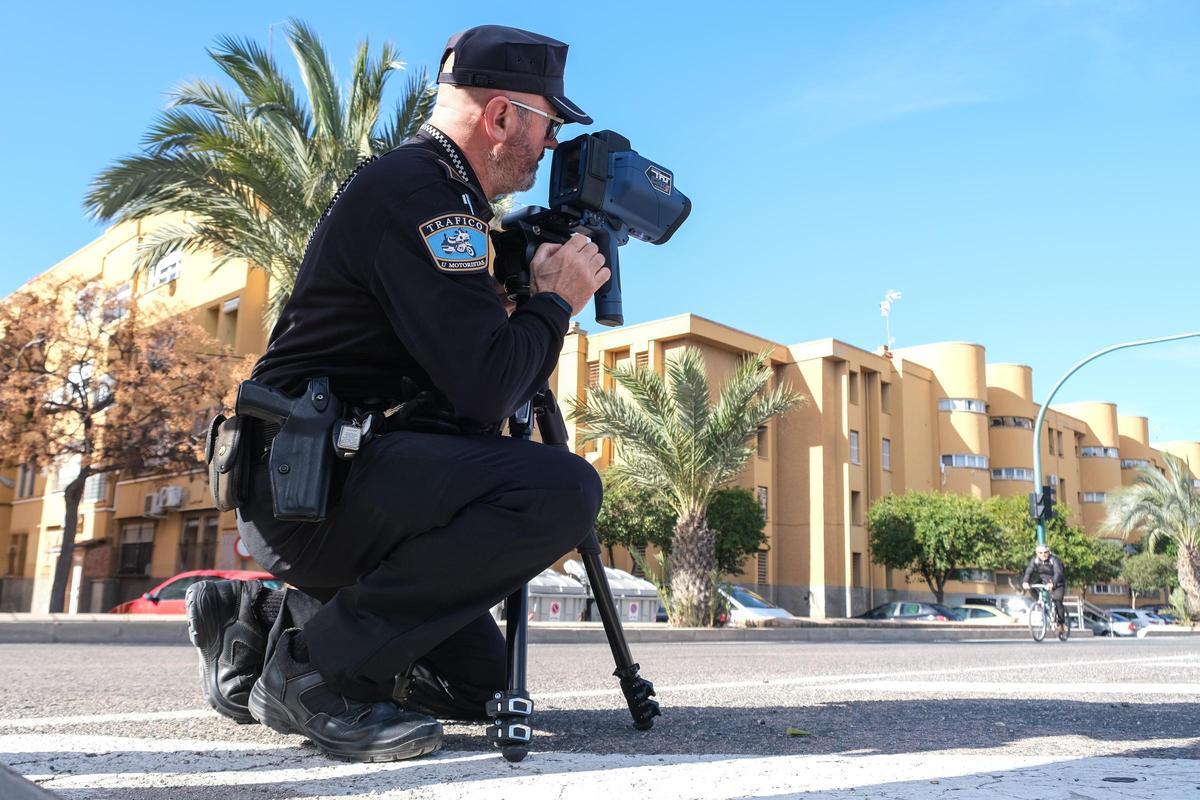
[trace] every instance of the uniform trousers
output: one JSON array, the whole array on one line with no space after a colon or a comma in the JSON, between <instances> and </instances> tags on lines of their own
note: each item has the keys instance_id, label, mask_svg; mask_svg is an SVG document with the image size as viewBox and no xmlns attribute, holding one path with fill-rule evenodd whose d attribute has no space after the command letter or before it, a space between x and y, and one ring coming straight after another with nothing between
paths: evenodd
<instances>
[{"instance_id":1,"label":"uniform trousers","mask_svg":"<svg viewBox=\"0 0 1200 800\"><path fill-rule=\"evenodd\" d=\"M428 666L454 692L484 702L505 685L505 650L503 638L487 610L579 544L591 532L603 495L597 472L583 459L563 449L507 437L445 435L402 431L389 433L369 442L353 461L327 519L318 523L277 521L273 516L265 464L255 473L251 500L238 511L238 530L250 552L268 571L326 602L301 616L311 660L333 689L355 700L373 701L391 697L398 676L414 664Z\"/></svg>"}]
</instances>

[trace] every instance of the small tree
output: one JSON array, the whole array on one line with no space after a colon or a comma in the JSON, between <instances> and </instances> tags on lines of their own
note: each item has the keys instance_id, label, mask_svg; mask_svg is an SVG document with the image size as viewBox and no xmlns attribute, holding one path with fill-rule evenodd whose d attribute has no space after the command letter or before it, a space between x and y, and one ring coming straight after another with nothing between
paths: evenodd
<instances>
[{"instance_id":1,"label":"small tree","mask_svg":"<svg viewBox=\"0 0 1200 800\"><path fill-rule=\"evenodd\" d=\"M875 502L868 512L869 543L871 556L876 563L920 575L939 603L943 602L945 585L962 567L985 566L1001 542L1000 530L980 501L972 497L943 493L909 492L903 495L887 495Z\"/></svg>"},{"instance_id":2,"label":"small tree","mask_svg":"<svg viewBox=\"0 0 1200 800\"><path fill-rule=\"evenodd\" d=\"M736 575L743 571L746 558L762 549L766 541L765 525L766 519L762 505L752 491L739 487L715 491L709 506L708 520L715 533L717 570L720 575Z\"/></svg>"},{"instance_id":3,"label":"small tree","mask_svg":"<svg viewBox=\"0 0 1200 800\"><path fill-rule=\"evenodd\" d=\"M674 524L674 516L669 507L651 491L637 486L606 482L602 505L596 521L596 530L599 543L607 548L610 567L614 562L613 548L618 546L636 552L651 544L665 551L669 549L670 539Z\"/></svg>"},{"instance_id":4,"label":"small tree","mask_svg":"<svg viewBox=\"0 0 1200 800\"><path fill-rule=\"evenodd\" d=\"M1092 584L1110 581L1118 577L1124 554L1119 546L1090 537L1082 528L1070 524L1064 506L1055 506L1055 516L1045 524L1046 540L1052 551L1063 563L1067 586L1081 588L1086 594L1086 587ZM996 496L986 501L985 507L1002 532L1001 541L989 560L989 568L1008 570L1020 576L1033 557L1037 544L1036 523L1030 516L1026 498L1017 496Z\"/></svg>"},{"instance_id":5,"label":"small tree","mask_svg":"<svg viewBox=\"0 0 1200 800\"><path fill-rule=\"evenodd\" d=\"M1138 594L1144 596L1157 593L1165 589L1169 597L1170 592L1178 586L1178 580L1175 561L1170 555L1148 552L1142 552L1125 559L1121 569L1120 578L1129 586L1131 597L1131 605L1135 608Z\"/></svg>"},{"instance_id":6,"label":"small tree","mask_svg":"<svg viewBox=\"0 0 1200 800\"><path fill-rule=\"evenodd\" d=\"M125 304L104 288L71 281L24 291L8 298L0 311L0 464L11 465L34 462L59 469L67 478L64 490L65 513L61 547L51 589L50 612L62 612L85 482L93 475L122 471L137 474L193 469L198 465L204 427L203 411L218 406L241 364L229 360L201 328L178 316L154 319Z\"/></svg>"}]
</instances>

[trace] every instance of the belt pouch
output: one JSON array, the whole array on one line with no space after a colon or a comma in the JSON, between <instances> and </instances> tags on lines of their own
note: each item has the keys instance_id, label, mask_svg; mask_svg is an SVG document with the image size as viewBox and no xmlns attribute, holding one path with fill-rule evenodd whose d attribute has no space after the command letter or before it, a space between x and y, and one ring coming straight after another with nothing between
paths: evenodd
<instances>
[{"instance_id":1,"label":"belt pouch","mask_svg":"<svg viewBox=\"0 0 1200 800\"><path fill-rule=\"evenodd\" d=\"M215 506L222 512L239 508L247 501L250 472L249 456L252 449L246 439L249 423L247 417L235 416L228 418L219 413L210 424L206 444L206 457L210 492Z\"/></svg>"}]
</instances>

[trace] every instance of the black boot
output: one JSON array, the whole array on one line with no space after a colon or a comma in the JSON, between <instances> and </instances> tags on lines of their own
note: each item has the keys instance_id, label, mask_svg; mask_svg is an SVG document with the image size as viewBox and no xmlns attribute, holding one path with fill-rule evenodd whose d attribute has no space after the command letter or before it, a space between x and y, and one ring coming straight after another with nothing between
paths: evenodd
<instances>
[{"instance_id":1,"label":"black boot","mask_svg":"<svg viewBox=\"0 0 1200 800\"><path fill-rule=\"evenodd\" d=\"M191 585L186 592L186 610L190 639L199 651L202 692L212 707L219 713L240 723L254 723L247 709L248 694L262 670L270 621L263 619L262 607L272 605L272 595L283 595L265 588L260 581L206 580Z\"/></svg>"},{"instance_id":2,"label":"black boot","mask_svg":"<svg viewBox=\"0 0 1200 800\"><path fill-rule=\"evenodd\" d=\"M426 714L440 719L471 722L491 721L485 706L499 689L492 690L452 684L438 676L428 665L418 660L406 674L397 676L395 691L393 697L399 704L408 710Z\"/></svg>"},{"instance_id":3,"label":"black boot","mask_svg":"<svg viewBox=\"0 0 1200 800\"><path fill-rule=\"evenodd\" d=\"M438 750L442 740L442 725L427 715L406 711L391 700L368 703L352 700L333 691L318 670L310 663L301 630L293 628L283 632L268 654L262 676L254 686L249 699L250 713L260 722L278 732L305 736L328 756L345 761L392 761L416 757Z\"/></svg>"}]
</instances>

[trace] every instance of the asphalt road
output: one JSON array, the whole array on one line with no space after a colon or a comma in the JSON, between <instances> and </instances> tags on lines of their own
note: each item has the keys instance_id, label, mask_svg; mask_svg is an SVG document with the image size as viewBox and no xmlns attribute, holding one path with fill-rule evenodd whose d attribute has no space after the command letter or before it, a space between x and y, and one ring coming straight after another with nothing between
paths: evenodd
<instances>
[{"instance_id":1,"label":"asphalt road","mask_svg":"<svg viewBox=\"0 0 1200 800\"><path fill-rule=\"evenodd\" d=\"M65 797L129 799L164 796L193 798L388 797L601 797L630 791L648 797L967 798L1200 797L1200 638L1150 640L1076 639L1066 644L1011 641L923 644L638 644L633 653L658 689L664 713L650 732L633 731L604 645L535 645L530 648L530 687L536 703L534 750L524 763L508 766L483 739L481 726L447 725L443 750L435 757L390 765L349 765L326 761L298 737L283 737L258 725L238 726L209 711L198 694L195 652L188 646L0 645L0 713L0 761Z\"/></svg>"}]
</instances>

